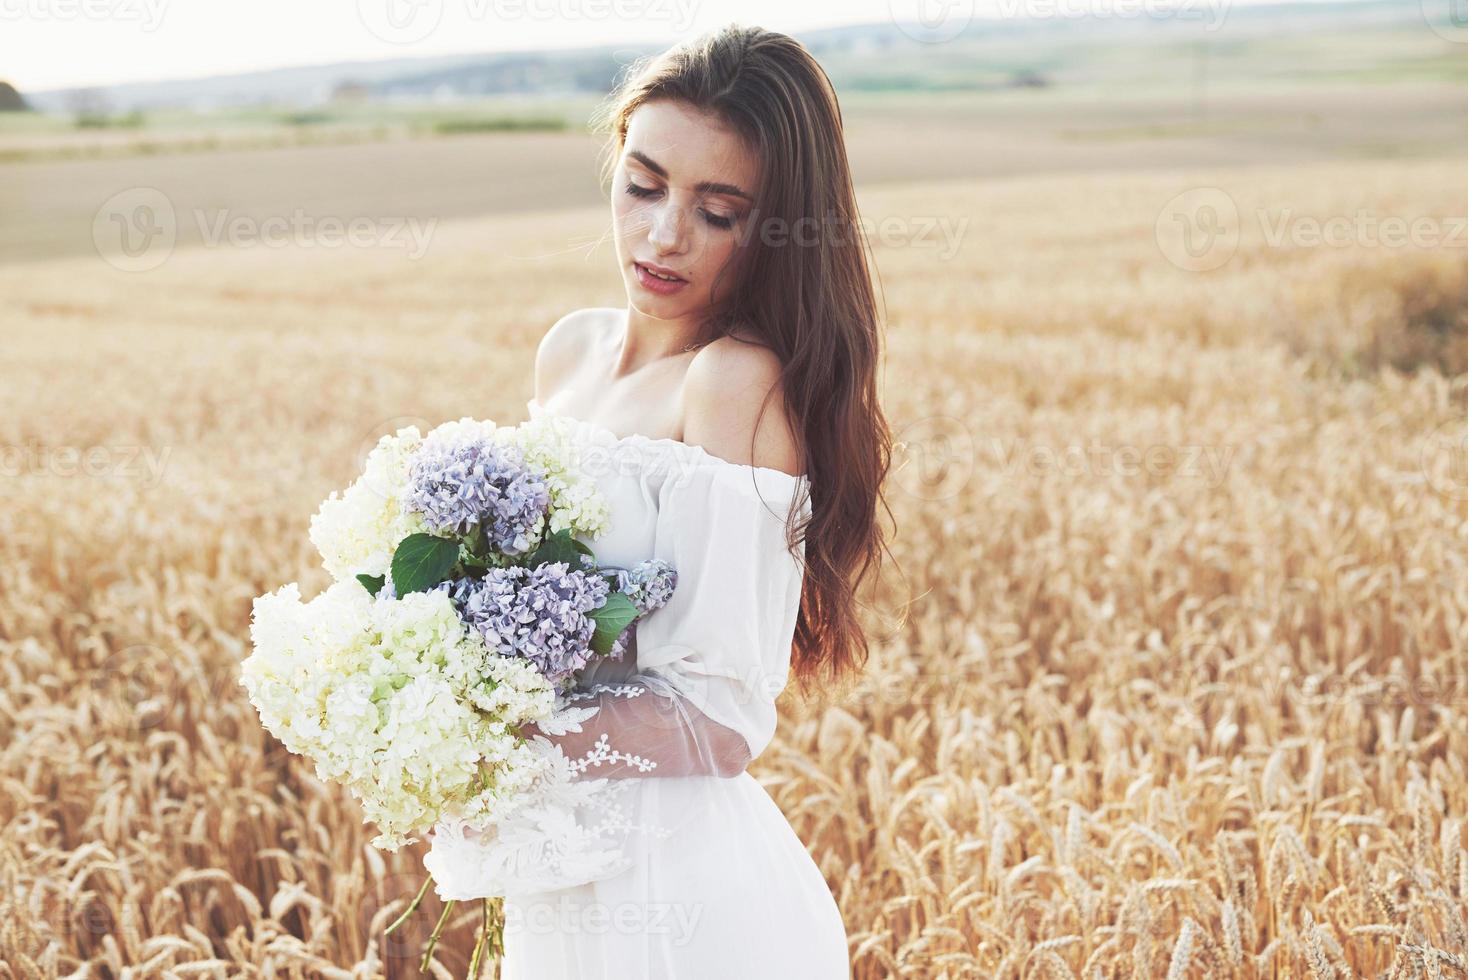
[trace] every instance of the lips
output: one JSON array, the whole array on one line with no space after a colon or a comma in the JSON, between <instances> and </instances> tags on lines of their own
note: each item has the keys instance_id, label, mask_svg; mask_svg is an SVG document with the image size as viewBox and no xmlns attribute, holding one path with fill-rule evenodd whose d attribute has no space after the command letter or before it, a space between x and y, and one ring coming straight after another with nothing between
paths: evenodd
<instances>
[{"instance_id":1,"label":"lips","mask_svg":"<svg viewBox=\"0 0 1468 980\"><path fill-rule=\"evenodd\" d=\"M677 275L674 271L652 263L638 262L634 263L643 269L669 281L682 282L687 282L682 277Z\"/></svg>"},{"instance_id":2,"label":"lips","mask_svg":"<svg viewBox=\"0 0 1468 980\"><path fill-rule=\"evenodd\" d=\"M663 267L638 262L634 262L636 280L639 288L649 294L666 297L676 295L690 284L680 277L674 278L662 278L653 272L668 273Z\"/></svg>"}]
</instances>

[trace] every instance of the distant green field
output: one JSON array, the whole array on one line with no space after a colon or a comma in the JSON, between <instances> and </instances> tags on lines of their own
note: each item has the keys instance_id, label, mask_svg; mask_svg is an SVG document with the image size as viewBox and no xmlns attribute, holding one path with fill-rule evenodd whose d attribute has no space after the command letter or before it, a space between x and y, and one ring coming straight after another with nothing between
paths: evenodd
<instances>
[{"instance_id":1,"label":"distant green field","mask_svg":"<svg viewBox=\"0 0 1468 980\"><path fill-rule=\"evenodd\" d=\"M854 119L908 118L915 107L926 116L950 111L954 118L979 119L1017 99L1047 117L1055 104L1072 106L1080 123L1142 100L1153 104L1291 100L1302 88L1378 86L1387 100L1401 84L1468 85L1468 45L1454 44L1427 29L1414 5L1406 5L1388 23L1371 27L1347 24L1328 30L1286 19L1275 33L1262 28L1256 12L1199 10L1199 22L1150 32L1117 33L1104 24L1059 23L1046 33L1018 35L975 21L959 43L929 45L916 54L863 50L823 52L821 60L840 92L845 110ZM426 103L338 100L316 105L260 105L205 112L178 108L134 112L93 108L81 113L0 113L0 162L343 144L511 131L584 132L601 96L515 95ZM1179 119L1126 120L1115 132L1127 136L1172 138ZM1084 133L1067 132L1065 139L1088 139Z\"/></svg>"}]
</instances>

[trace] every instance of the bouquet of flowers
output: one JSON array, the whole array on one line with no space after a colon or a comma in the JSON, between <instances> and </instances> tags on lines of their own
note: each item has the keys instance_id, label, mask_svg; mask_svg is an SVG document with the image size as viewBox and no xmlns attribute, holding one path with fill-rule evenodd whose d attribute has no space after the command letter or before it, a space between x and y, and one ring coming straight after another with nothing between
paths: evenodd
<instances>
[{"instance_id":1,"label":"bouquet of flowers","mask_svg":"<svg viewBox=\"0 0 1468 980\"><path fill-rule=\"evenodd\" d=\"M242 681L266 728L291 751L311 759L320 778L345 784L380 832L372 844L393 852L441 823L482 834L577 805L606 781L579 779L555 746L523 737L519 727L533 723L545 734L576 729L580 711L569 697L576 673L595 658L622 655L631 623L666 603L677 576L667 562L647 561L628 569L598 568L593 551L575 535L596 539L608 525L607 501L576 464L574 448L549 417L510 427L464 418L421 435L415 426L382 438L367 458L363 474L345 492L333 492L311 520L310 534L334 583L305 603L295 582L255 599L251 628L254 651L242 665ZM471 976L485 947L502 953L503 916L487 896ZM618 856L588 848L583 861L610 864ZM449 902L424 954L425 967L453 901Z\"/></svg>"}]
</instances>

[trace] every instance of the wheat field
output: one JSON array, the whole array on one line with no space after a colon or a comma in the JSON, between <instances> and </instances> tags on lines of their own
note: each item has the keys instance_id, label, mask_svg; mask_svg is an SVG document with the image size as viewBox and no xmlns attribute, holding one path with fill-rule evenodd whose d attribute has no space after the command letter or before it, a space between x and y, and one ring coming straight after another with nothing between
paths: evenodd
<instances>
[{"instance_id":1,"label":"wheat field","mask_svg":"<svg viewBox=\"0 0 1468 980\"><path fill-rule=\"evenodd\" d=\"M855 977L1406 977L1468 974L1468 621L1468 384L1468 245L1271 242L1272 216L1396 216L1451 224L1468 210L1464 159L898 185L863 191L887 318L886 409L902 444L889 484L896 560L867 600L873 658L858 683L805 702L786 692L778 738L752 768L818 861L845 917ZM374 248L182 248L150 272L122 272L91 256L0 269L4 342L0 396L0 977L394 977L415 975L418 945L440 911L432 897L399 934L382 936L421 882L420 850L377 853L353 803L265 734L237 682L252 597L296 579L308 595L327 583L304 532L320 499L349 482L381 433L466 415L520 421L538 336L569 309L623 303L601 209L445 222L421 258ZM1216 269L1185 269L1164 217L1179 193L1231 201L1243 216L1235 252ZM434 976L463 976L478 914L466 909L438 950ZM921 229L962 227L950 250Z\"/></svg>"}]
</instances>

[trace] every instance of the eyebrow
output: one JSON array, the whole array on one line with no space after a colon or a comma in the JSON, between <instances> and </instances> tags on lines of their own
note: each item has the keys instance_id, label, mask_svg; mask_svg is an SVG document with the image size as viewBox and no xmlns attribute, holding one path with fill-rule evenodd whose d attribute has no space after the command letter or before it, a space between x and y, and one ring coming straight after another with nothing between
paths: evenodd
<instances>
[{"instance_id":1,"label":"eyebrow","mask_svg":"<svg viewBox=\"0 0 1468 980\"><path fill-rule=\"evenodd\" d=\"M724 183L704 181L697 184L694 189L699 192L704 193L725 194L739 197L752 202L752 197L737 186ZM641 163L658 176L666 179L668 175L666 169L641 151L631 150L627 155Z\"/></svg>"}]
</instances>

